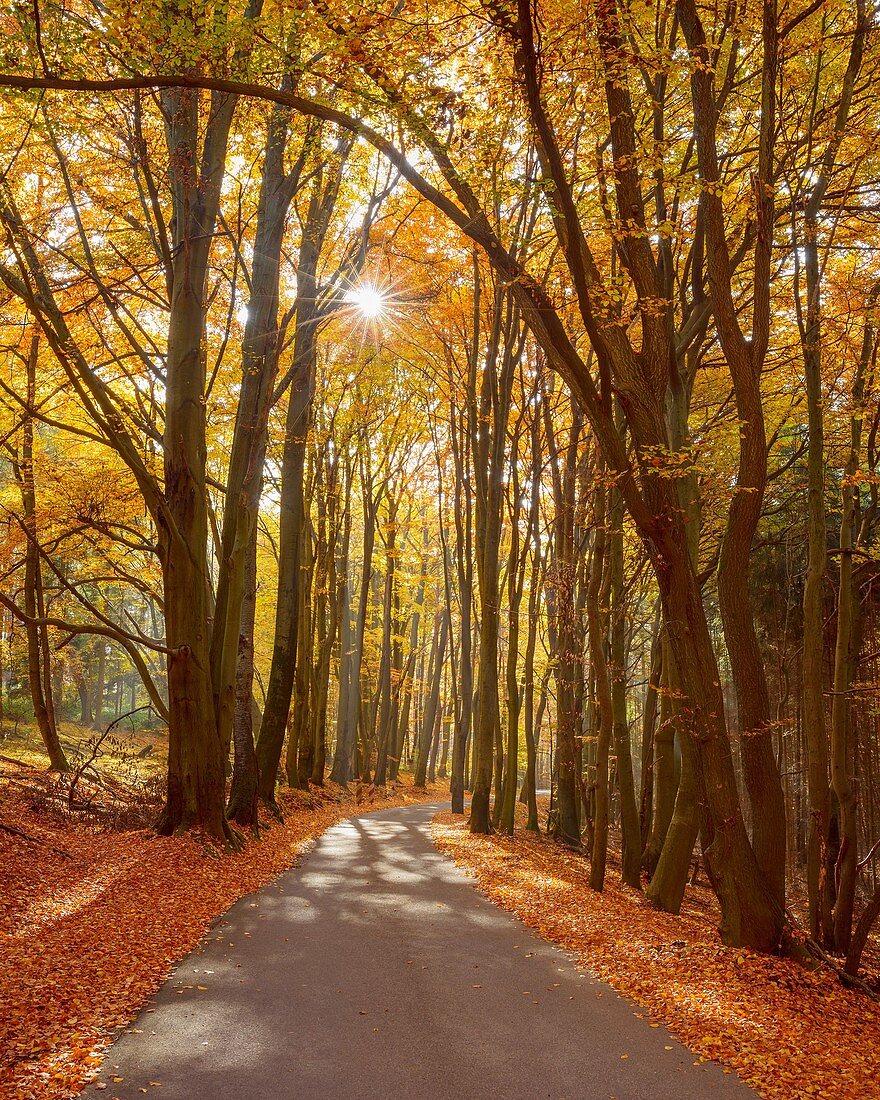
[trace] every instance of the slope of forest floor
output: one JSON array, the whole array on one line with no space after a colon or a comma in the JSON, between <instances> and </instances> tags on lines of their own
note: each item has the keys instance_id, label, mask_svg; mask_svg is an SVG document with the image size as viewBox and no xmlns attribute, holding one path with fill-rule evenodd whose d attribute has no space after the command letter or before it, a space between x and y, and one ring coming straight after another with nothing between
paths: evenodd
<instances>
[{"instance_id":1,"label":"slope of forest floor","mask_svg":"<svg viewBox=\"0 0 880 1100\"><path fill-rule=\"evenodd\" d=\"M619 865L610 859L604 894L590 890L588 861L545 838L519 829L514 836L472 836L463 817L443 812L434 818L432 829L436 845L476 878L480 888L494 903L515 913L525 924L577 956L578 962L643 1008L656 1025L664 1024L701 1058L712 1059L730 1067L762 1096L777 1100L810 1097L845 1100L880 1096L880 1007L863 994L845 989L830 970L809 971L792 961L724 947L717 936L717 908L709 889L689 886L680 916L673 916L648 907L636 892L619 883Z\"/></svg>"},{"instance_id":2,"label":"slope of forest floor","mask_svg":"<svg viewBox=\"0 0 880 1100\"><path fill-rule=\"evenodd\" d=\"M211 923L241 897L258 889L296 861L319 834L345 817L375 809L448 797L440 785L416 792L409 776L383 792L371 787L348 791L331 784L308 795L290 790L279 796L285 821L266 828L238 854L220 854L193 837L159 838L146 829L110 827L85 814L71 814L58 796L58 780L28 764L0 756L0 1095L18 1100L49 1100L76 1095L100 1064L115 1031L125 1027L178 961L196 946Z\"/></svg>"}]
</instances>

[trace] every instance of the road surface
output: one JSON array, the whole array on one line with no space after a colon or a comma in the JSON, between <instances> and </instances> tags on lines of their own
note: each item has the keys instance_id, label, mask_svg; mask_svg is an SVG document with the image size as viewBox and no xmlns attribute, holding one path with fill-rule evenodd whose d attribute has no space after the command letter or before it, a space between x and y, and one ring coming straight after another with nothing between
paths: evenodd
<instances>
[{"instance_id":1,"label":"road surface","mask_svg":"<svg viewBox=\"0 0 880 1100\"><path fill-rule=\"evenodd\" d=\"M111 1048L100 1079L106 1090L88 1086L83 1096L140 1100L146 1091L158 1100L437 1100L587 1100L744 1100L755 1095L733 1075L710 1063L695 1066L696 1057L602 983L577 970L570 957L530 932L513 916L493 906L431 841L428 825L438 806L423 805L377 812L338 824L322 836L305 861L256 894L241 900L209 932L199 951L184 960L133 1026Z\"/></svg>"}]
</instances>

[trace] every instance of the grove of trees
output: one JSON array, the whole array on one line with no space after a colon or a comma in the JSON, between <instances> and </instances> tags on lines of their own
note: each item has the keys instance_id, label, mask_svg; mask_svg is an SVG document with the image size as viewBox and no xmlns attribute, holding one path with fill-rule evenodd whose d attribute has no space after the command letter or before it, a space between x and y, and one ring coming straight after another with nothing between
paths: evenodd
<instances>
[{"instance_id":1,"label":"grove of trees","mask_svg":"<svg viewBox=\"0 0 880 1100\"><path fill-rule=\"evenodd\" d=\"M877 304L880 297L878 14L870 0L488 0L484 3L213 0L16 0L5 12L0 133L0 503L3 517L1 694L27 693L53 767L68 766L57 728L62 713L90 724L148 704L168 735L167 797L157 828L165 834L197 827L233 847L276 805L277 784L390 783L407 766L417 782L449 777L454 811L469 807L472 831L513 831L516 809L589 861L592 887L603 889L610 837L619 839L622 879L660 909L678 912L696 848L719 903L723 941L767 951L799 949L794 909L812 940L855 972L880 899L880 479ZM539 815L538 789L550 787L550 816Z\"/></svg>"}]
</instances>

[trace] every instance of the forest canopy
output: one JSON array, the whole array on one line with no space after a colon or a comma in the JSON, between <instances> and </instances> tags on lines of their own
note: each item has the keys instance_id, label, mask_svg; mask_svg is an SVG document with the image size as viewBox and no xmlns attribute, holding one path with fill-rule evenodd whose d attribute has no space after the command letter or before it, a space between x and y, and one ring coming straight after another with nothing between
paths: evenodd
<instances>
[{"instance_id":1,"label":"forest canopy","mask_svg":"<svg viewBox=\"0 0 880 1100\"><path fill-rule=\"evenodd\" d=\"M696 847L719 903L723 941L767 951L796 948L798 924L854 976L880 900L880 790L877 303L880 292L877 12L868 0L703 2L699 0L303 3L16 1L4 13L0 142L0 474L3 697L31 707L54 768L69 767L58 729L62 716L99 726L142 708L167 739L167 783L157 829L165 835L197 828L234 848L276 803L278 786L393 782L406 767L417 785L448 775L456 812L469 791L471 830L513 832L516 808L588 861L593 890L605 884L610 832L620 840L622 880L669 913L679 911Z\"/></svg>"}]
</instances>

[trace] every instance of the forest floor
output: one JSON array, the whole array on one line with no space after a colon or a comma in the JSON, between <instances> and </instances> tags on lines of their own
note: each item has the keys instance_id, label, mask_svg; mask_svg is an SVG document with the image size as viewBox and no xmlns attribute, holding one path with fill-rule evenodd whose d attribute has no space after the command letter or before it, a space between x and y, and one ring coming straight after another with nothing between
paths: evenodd
<instances>
[{"instance_id":1,"label":"forest floor","mask_svg":"<svg viewBox=\"0 0 880 1100\"><path fill-rule=\"evenodd\" d=\"M600 977L646 1012L657 1027L662 1023L700 1057L727 1065L763 1096L775 1100L815 1097L827 1100L863 1100L880 1097L880 1006L862 993L846 989L829 969L810 971L793 961L725 947L717 936L718 911L709 888L689 886L679 917L650 908L637 892L619 883L619 862L610 857L605 889L602 895L590 890L588 861L547 839L519 828L514 836L475 836L468 832L465 818L442 812L434 818L432 829L436 845L476 878L480 889L497 905L514 913L529 927L577 956L578 963Z\"/></svg>"},{"instance_id":2,"label":"forest floor","mask_svg":"<svg viewBox=\"0 0 880 1100\"><path fill-rule=\"evenodd\" d=\"M346 790L330 784L308 795L290 790L279 796L285 820L267 827L238 854L221 854L194 837L157 838L147 826L130 827L145 810L126 802L112 780L103 787L83 779L77 789L77 801L93 799L105 809L100 815L69 812L61 783L37 766L39 760L8 755L16 749L9 740L0 749L0 1095L17 1100L52 1100L75 1095L95 1072L114 1033L126 1026L179 960L197 945L209 926L239 898L260 888L297 861L319 834L343 818L381 808L443 799L449 795L440 785L416 792L409 777L383 791L372 788Z\"/></svg>"}]
</instances>

